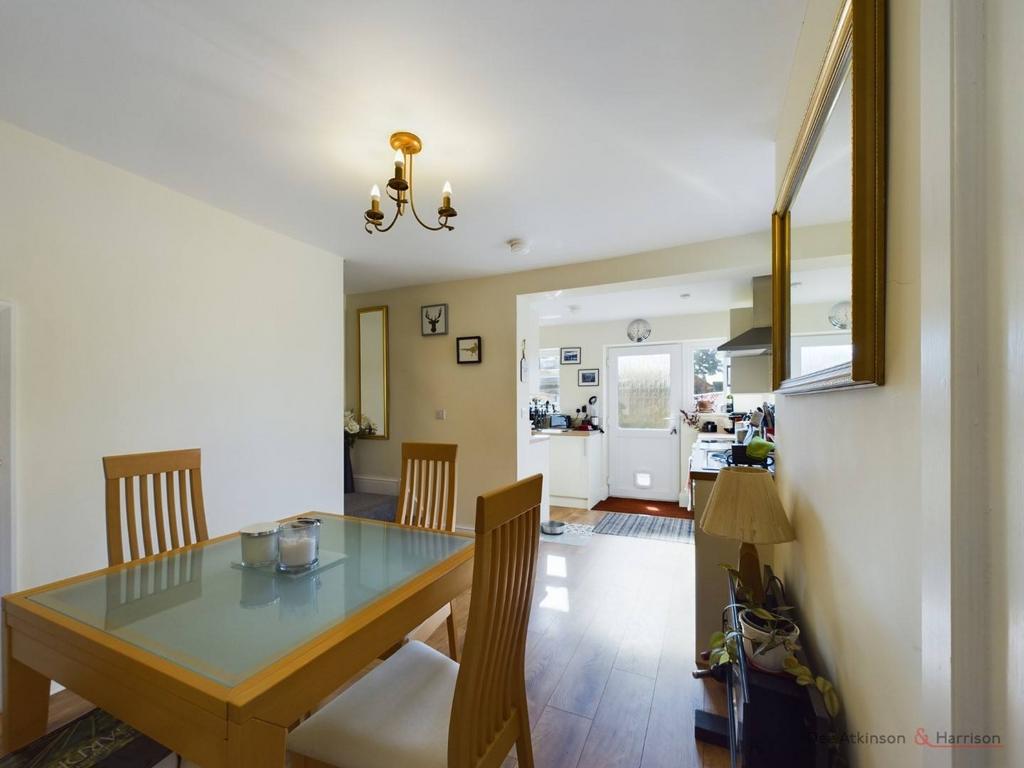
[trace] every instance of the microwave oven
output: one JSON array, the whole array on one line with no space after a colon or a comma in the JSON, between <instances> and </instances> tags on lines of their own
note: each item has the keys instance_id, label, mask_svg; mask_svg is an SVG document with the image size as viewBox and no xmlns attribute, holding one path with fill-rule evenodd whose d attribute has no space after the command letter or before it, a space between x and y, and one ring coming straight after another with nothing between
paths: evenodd
<instances>
[{"instance_id":1,"label":"microwave oven","mask_svg":"<svg viewBox=\"0 0 1024 768\"><path fill-rule=\"evenodd\" d=\"M571 426L571 420L569 415L565 414L552 414L550 417L550 429L569 429Z\"/></svg>"}]
</instances>

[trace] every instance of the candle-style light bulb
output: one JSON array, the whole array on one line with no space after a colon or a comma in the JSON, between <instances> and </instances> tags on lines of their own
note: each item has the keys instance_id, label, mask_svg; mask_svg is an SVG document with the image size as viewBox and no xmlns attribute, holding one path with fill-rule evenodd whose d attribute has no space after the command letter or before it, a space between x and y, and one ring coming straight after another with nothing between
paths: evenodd
<instances>
[{"instance_id":1,"label":"candle-style light bulb","mask_svg":"<svg viewBox=\"0 0 1024 768\"><path fill-rule=\"evenodd\" d=\"M371 201L375 201L379 202L380 198L380 191L378 185L374 184L370 191L370 195Z\"/></svg>"},{"instance_id":2,"label":"candle-style light bulb","mask_svg":"<svg viewBox=\"0 0 1024 768\"><path fill-rule=\"evenodd\" d=\"M405 162L404 155L403 151L400 149L396 150L394 161L396 168L400 167L404 167Z\"/></svg>"},{"instance_id":3,"label":"candle-style light bulb","mask_svg":"<svg viewBox=\"0 0 1024 768\"><path fill-rule=\"evenodd\" d=\"M451 208L451 203L452 189L449 181L446 181L443 186L442 193L442 207L447 208Z\"/></svg>"}]
</instances>

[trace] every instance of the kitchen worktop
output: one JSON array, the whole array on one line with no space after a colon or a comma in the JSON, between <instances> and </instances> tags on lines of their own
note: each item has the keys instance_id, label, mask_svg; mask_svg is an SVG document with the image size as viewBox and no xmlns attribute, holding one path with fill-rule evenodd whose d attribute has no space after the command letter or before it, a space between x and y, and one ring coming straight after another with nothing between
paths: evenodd
<instances>
[{"instance_id":1,"label":"kitchen worktop","mask_svg":"<svg viewBox=\"0 0 1024 768\"><path fill-rule=\"evenodd\" d=\"M690 480L701 480L714 481L724 465L716 462L704 463L706 453L695 450L690 460L689 475ZM724 451L729 450L732 443L713 439L715 442L722 442L721 449ZM774 465L768 468L769 472L774 473ZM701 440L705 439L709 436L701 435Z\"/></svg>"},{"instance_id":2,"label":"kitchen worktop","mask_svg":"<svg viewBox=\"0 0 1024 768\"><path fill-rule=\"evenodd\" d=\"M546 436L557 437L561 436L580 437L586 437L603 434L603 433L597 430L536 430L532 432L532 436Z\"/></svg>"}]
</instances>

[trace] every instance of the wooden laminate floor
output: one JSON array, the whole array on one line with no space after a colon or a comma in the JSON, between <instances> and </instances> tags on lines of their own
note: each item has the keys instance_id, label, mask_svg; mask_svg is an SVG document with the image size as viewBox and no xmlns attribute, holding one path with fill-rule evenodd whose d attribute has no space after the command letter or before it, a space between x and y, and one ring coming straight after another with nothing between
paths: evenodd
<instances>
[{"instance_id":1,"label":"wooden laminate floor","mask_svg":"<svg viewBox=\"0 0 1024 768\"><path fill-rule=\"evenodd\" d=\"M697 707L723 712L725 695L718 684L693 680L693 545L596 534L584 547L542 542L528 639L526 669L535 760L538 768L723 768L729 764L726 750L696 743L693 738L693 710ZM53 729L90 707L69 691L54 696L50 724ZM552 518L593 525L604 513L553 507ZM461 645L469 603L468 591L454 602ZM447 653L447 636L443 627L428 639L431 645ZM503 766L515 768L514 751Z\"/></svg>"},{"instance_id":2,"label":"wooden laminate floor","mask_svg":"<svg viewBox=\"0 0 1024 768\"><path fill-rule=\"evenodd\" d=\"M730 764L727 750L698 744L693 739L693 708L724 712L724 693L718 683L693 680L693 545L596 534L585 546L563 545L542 541L527 646L526 673L536 768L722 768ZM552 507L552 519L595 525L605 512ZM461 639L469 603L468 592L456 601L456 617ZM445 653L448 639L443 628L430 637L429 643ZM514 750L504 768L515 767Z\"/></svg>"}]
</instances>

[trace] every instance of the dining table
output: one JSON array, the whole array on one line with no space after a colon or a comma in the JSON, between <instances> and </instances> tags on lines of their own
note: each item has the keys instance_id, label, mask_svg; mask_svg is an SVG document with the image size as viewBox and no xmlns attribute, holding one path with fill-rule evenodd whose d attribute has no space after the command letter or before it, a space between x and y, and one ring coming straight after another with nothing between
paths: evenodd
<instances>
[{"instance_id":1,"label":"dining table","mask_svg":"<svg viewBox=\"0 0 1024 768\"><path fill-rule=\"evenodd\" d=\"M280 573L273 566L243 567L238 533L5 596L2 602L4 639L2 752L13 751L45 734L52 680L58 683L202 768L284 766L288 729L472 584L473 536L324 513L308 513L321 520L318 564L303 573Z\"/></svg>"}]
</instances>

